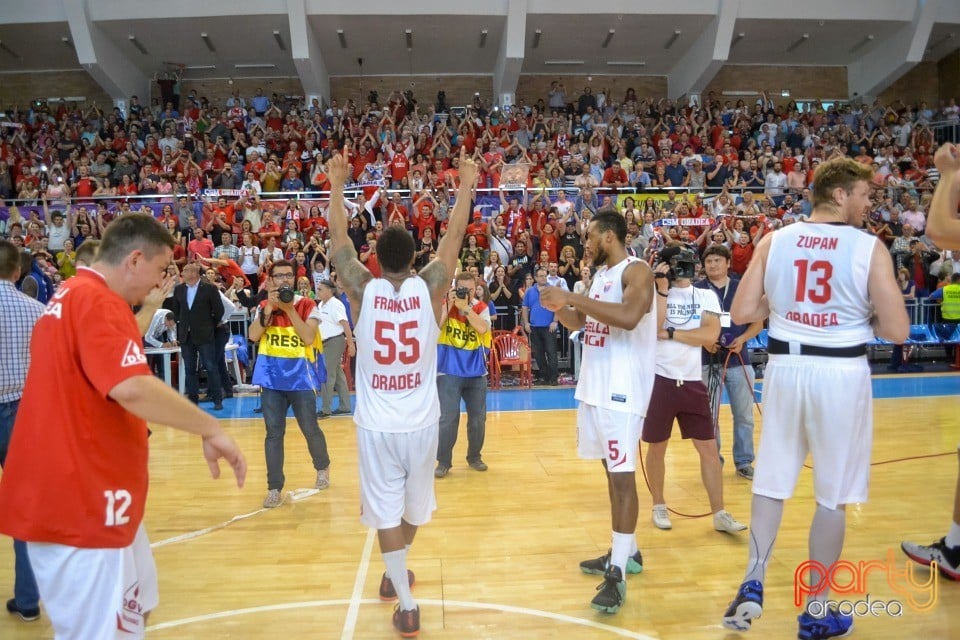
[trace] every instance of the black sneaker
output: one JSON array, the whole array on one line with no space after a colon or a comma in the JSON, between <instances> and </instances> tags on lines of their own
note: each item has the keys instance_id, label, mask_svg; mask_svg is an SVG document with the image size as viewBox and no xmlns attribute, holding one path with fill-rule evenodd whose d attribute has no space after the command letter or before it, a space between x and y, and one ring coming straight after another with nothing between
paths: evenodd
<instances>
[{"instance_id":1,"label":"black sneaker","mask_svg":"<svg viewBox=\"0 0 960 640\"><path fill-rule=\"evenodd\" d=\"M614 566L610 566L604 574L604 580L597 588L598 592L591 602L591 607L596 610L606 613L616 613L620 608L625 598L626 584L619 567Z\"/></svg>"},{"instance_id":2,"label":"black sneaker","mask_svg":"<svg viewBox=\"0 0 960 640\"><path fill-rule=\"evenodd\" d=\"M900 543L902 550L910 559L924 566L930 566L932 562L936 562L940 573L945 577L952 580L960 580L960 547L950 547L946 545L945 537L928 545L921 545L909 542Z\"/></svg>"},{"instance_id":3,"label":"black sneaker","mask_svg":"<svg viewBox=\"0 0 960 640\"><path fill-rule=\"evenodd\" d=\"M11 599L6 602L6 607L8 612L17 616L22 620L26 622L30 622L38 620L40 617L40 611L39 607L31 608L21 608L17 606L15 599Z\"/></svg>"},{"instance_id":4,"label":"black sneaker","mask_svg":"<svg viewBox=\"0 0 960 640\"><path fill-rule=\"evenodd\" d=\"M609 565L611 553L609 548L607 553L601 557L584 561L580 563L580 568L583 573L594 575L604 575ZM643 561L641 552L639 550L627 559L626 574L637 574L643 572Z\"/></svg>"}]
</instances>

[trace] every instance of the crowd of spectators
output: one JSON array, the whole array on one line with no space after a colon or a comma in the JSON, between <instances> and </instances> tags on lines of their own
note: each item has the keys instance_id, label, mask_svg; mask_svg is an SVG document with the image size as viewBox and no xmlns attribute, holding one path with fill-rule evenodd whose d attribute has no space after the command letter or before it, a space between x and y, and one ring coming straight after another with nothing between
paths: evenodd
<instances>
[{"instance_id":1,"label":"crowd of spectators","mask_svg":"<svg viewBox=\"0 0 960 640\"><path fill-rule=\"evenodd\" d=\"M710 93L700 105L587 89L572 97L558 81L538 102L500 109L485 104L478 95L469 107L448 107L444 95L426 105L408 92L394 92L382 100L372 91L366 103L292 104L279 97L233 95L220 105L190 94L176 103L146 105L131 97L126 110L34 102L8 110L0 122L0 234L31 250L37 269L55 285L75 272L75 251L85 240L99 237L113 218L131 212L146 211L163 220L177 239L176 265L202 259L233 297L244 290L252 301L262 274L281 256L295 263L299 286L307 294L330 275L326 247L326 159L341 149L349 155L354 177L350 233L362 261L376 274L376 238L385 225L403 225L418 240L417 265L426 264L444 233L458 178L458 151L462 145L482 167L473 217L464 243L461 268L475 270L502 313L496 327L509 329L537 266L545 267L553 283L580 290L590 281L590 262L583 257L582 233L594 212L613 207L627 217L629 251L655 261L660 249L679 242L700 252L719 242L733 251L731 271L742 274L760 237L774 229L804 219L811 209L809 188L818 162L842 154L874 167L874 204L863 226L890 246L892 268L905 269L914 294L921 298L948 281L959 259L939 251L924 235L926 213L937 176L932 160L936 145L960 129L960 109L953 98L940 105L780 103L762 95L755 101L731 101Z\"/></svg>"}]
</instances>

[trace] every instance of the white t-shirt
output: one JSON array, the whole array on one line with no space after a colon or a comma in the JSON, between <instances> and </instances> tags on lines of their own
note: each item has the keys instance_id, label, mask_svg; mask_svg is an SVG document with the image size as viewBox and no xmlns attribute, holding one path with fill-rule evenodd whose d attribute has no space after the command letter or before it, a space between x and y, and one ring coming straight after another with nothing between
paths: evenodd
<instances>
[{"instance_id":1,"label":"white t-shirt","mask_svg":"<svg viewBox=\"0 0 960 640\"><path fill-rule=\"evenodd\" d=\"M657 302L667 304L667 309L664 328L672 327L684 331L701 327L703 312L712 312L719 315L721 311L720 301L715 293L708 289L698 289L692 286L682 288L671 287L665 301L661 296ZM673 380L692 381L702 381L701 356L701 347L688 345L678 341L661 339L657 341L655 370L656 374Z\"/></svg>"},{"instance_id":2,"label":"white t-shirt","mask_svg":"<svg viewBox=\"0 0 960 640\"><path fill-rule=\"evenodd\" d=\"M320 330L322 339L325 340L344 334L343 326L340 323L347 320L345 305L336 297L332 297L327 302L317 301L320 318Z\"/></svg>"}]
</instances>

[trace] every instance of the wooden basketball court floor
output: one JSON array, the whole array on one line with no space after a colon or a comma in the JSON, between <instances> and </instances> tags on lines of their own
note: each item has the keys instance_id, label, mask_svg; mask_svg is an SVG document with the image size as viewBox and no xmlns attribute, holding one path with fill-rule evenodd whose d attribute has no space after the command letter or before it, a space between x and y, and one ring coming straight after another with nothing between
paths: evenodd
<instances>
[{"instance_id":1,"label":"wooden basketball court floor","mask_svg":"<svg viewBox=\"0 0 960 640\"><path fill-rule=\"evenodd\" d=\"M574 410L490 412L483 458L491 465L486 474L470 470L462 461L466 445L463 425L451 474L436 483L439 508L432 523L421 530L410 554L422 616L421 638L729 639L738 636L718 624L743 575L748 536L715 533L710 519L673 516L674 530L661 532L650 523L650 495L641 484L638 537L644 557L644 572L629 577L626 603L617 615L601 615L588 607L600 578L580 573L578 561L605 553L610 541L608 502L600 463L578 460L575 450ZM286 441L287 502L275 510L260 509L265 490L261 419L229 419L225 425L243 446L250 465L247 487L239 491L229 478L210 480L196 439L162 427L152 435L151 486L146 522L159 568L161 603L150 619L149 639L393 638L392 607L376 598L383 567L373 534L360 525L354 429L349 417L322 421L332 459L330 488L320 493L309 492L314 476L302 437L291 418ZM960 436L957 398L946 394L960 393L960 376L918 376L888 380L904 396L876 400L874 462L869 503L849 507L845 560L884 560L891 548L898 570L906 565L898 544L904 538L928 543L946 533L957 474L956 446ZM803 471L794 499L788 503L767 581L764 615L745 638L796 638L798 608L793 605L793 570L806 558L807 528L814 509L810 470ZM936 607L924 614L905 608L901 617L858 617L855 638L960 638L960 584L939 579ZM667 494L670 507L694 515L708 510L694 449L675 434L667 454ZM750 483L724 470L726 506L740 521L749 522ZM15 640L53 637L47 619L28 624L0 613L0 639ZM13 553L6 543L0 555L0 596L12 597ZM883 575L874 572L867 580L872 601L898 598ZM730 416L727 406L720 411L724 450L729 462ZM929 573L921 568L915 578L923 581Z\"/></svg>"}]
</instances>

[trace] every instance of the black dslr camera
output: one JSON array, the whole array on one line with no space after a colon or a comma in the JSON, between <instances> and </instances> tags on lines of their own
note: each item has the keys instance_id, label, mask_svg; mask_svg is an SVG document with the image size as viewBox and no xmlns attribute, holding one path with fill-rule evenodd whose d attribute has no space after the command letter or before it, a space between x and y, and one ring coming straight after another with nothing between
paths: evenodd
<instances>
[{"instance_id":1,"label":"black dslr camera","mask_svg":"<svg viewBox=\"0 0 960 640\"><path fill-rule=\"evenodd\" d=\"M278 289L278 296L280 301L286 304L291 302L294 300L295 294L294 290L292 287L284 285Z\"/></svg>"},{"instance_id":2,"label":"black dslr camera","mask_svg":"<svg viewBox=\"0 0 960 640\"><path fill-rule=\"evenodd\" d=\"M470 294L470 287L458 287L455 292L456 297L460 299L468 299Z\"/></svg>"},{"instance_id":3,"label":"black dslr camera","mask_svg":"<svg viewBox=\"0 0 960 640\"><path fill-rule=\"evenodd\" d=\"M669 247L660 252L661 262L667 262L670 266L670 270L668 276L671 281L677 279L693 279L696 275L699 261L695 252L689 248L681 247Z\"/></svg>"}]
</instances>

